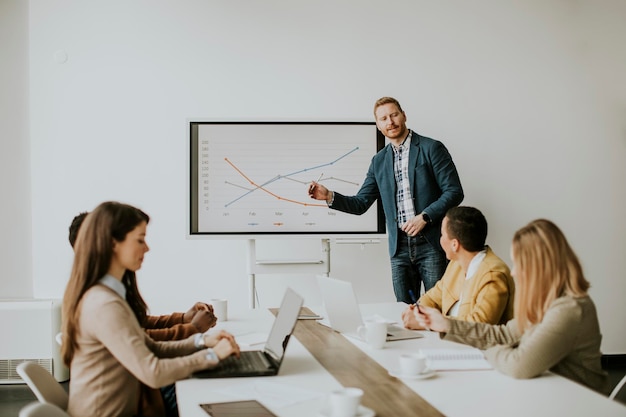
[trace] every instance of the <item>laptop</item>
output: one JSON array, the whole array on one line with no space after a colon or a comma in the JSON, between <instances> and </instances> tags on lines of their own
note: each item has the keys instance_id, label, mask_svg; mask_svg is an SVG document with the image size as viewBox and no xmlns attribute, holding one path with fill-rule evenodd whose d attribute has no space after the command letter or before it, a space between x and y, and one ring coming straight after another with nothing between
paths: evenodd
<instances>
[{"instance_id":1,"label":"laptop","mask_svg":"<svg viewBox=\"0 0 626 417\"><path fill-rule=\"evenodd\" d=\"M233 356L221 360L215 368L195 372L192 376L198 378L217 378L277 375L283 360L287 345L296 324L300 310L303 304L303 298L291 289L287 288L271 330L263 350L242 351L239 359Z\"/></svg>"},{"instance_id":2,"label":"laptop","mask_svg":"<svg viewBox=\"0 0 626 417\"><path fill-rule=\"evenodd\" d=\"M353 288L350 282L323 276L317 276L318 285L320 289L325 308L328 321L331 328L343 334L353 337L360 338L357 333L358 327L364 324L363 320ZM394 324L388 324L387 329L387 341L391 341L420 338L424 336L419 332L414 330L410 330Z\"/></svg>"}]
</instances>

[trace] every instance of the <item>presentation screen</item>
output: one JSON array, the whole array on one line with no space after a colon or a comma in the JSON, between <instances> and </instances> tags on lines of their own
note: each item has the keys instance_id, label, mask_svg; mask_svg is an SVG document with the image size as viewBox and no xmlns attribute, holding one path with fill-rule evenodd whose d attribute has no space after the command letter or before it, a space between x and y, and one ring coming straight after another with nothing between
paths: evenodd
<instances>
[{"instance_id":1,"label":"presentation screen","mask_svg":"<svg viewBox=\"0 0 626 417\"><path fill-rule=\"evenodd\" d=\"M385 223L380 200L365 213L361 215L346 214L329 208L325 202L311 199L307 192L311 181L316 181L330 189L345 195L354 195L359 189L365 177L372 158L385 144L385 139L373 122L190 122L190 235L244 236L309 235L335 236L350 235L385 235Z\"/></svg>"}]
</instances>

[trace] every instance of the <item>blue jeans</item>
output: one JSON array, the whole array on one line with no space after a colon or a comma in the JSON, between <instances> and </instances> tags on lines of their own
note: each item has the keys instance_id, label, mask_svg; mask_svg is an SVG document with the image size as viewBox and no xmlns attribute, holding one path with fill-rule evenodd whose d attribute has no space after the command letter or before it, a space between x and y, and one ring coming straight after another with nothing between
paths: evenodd
<instances>
[{"instance_id":1,"label":"blue jeans","mask_svg":"<svg viewBox=\"0 0 626 417\"><path fill-rule=\"evenodd\" d=\"M433 287L443 275L448 263L445 254L436 243L432 244L425 237L420 234L414 237L407 236L405 232L398 230L398 248L396 254L390 259L394 292L397 300L410 304L414 302L411 298L409 290L413 292L418 299L422 281L426 292Z\"/></svg>"}]
</instances>

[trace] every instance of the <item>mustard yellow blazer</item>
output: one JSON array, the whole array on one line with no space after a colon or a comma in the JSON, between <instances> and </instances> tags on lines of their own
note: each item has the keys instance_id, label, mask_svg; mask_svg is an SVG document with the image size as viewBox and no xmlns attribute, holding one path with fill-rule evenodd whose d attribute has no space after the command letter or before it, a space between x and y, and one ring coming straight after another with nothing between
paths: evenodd
<instances>
[{"instance_id":1,"label":"mustard yellow blazer","mask_svg":"<svg viewBox=\"0 0 626 417\"><path fill-rule=\"evenodd\" d=\"M503 324L513 318L514 282L507 265L487 246L485 256L473 277L466 281L465 276L459 264L451 260L443 276L434 287L423 295L419 300L420 304L440 309L444 315L448 315L453 305L463 296L456 318L460 320L475 322L481 322L493 324Z\"/></svg>"}]
</instances>

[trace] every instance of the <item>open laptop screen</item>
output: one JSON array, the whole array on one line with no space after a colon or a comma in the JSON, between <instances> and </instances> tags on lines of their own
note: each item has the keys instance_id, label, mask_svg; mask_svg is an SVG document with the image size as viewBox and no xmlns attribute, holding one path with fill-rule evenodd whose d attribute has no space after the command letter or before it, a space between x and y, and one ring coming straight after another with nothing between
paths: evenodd
<instances>
[{"instance_id":1,"label":"open laptop screen","mask_svg":"<svg viewBox=\"0 0 626 417\"><path fill-rule=\"evenodd\" d=\"M289 288L288 288L280 306L279 315L284 320L276 319L274 322L264 349L266 353L270 354L275 360L280 361L283 356L289 338L296 323L296 319L291 320L291 318L297 318L302 304L302 298Z\"/></svg>"}]
</instances>

